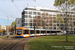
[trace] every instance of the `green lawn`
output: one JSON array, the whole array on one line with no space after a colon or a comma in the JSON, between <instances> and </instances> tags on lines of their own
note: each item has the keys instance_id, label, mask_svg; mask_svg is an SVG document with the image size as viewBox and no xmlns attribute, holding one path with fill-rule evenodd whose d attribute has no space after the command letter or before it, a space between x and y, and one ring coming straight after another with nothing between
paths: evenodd
<instances>
[{"instance_id":1,"label":"green lawn","mask_svg":"<svg viewBox=\"0 0 75 50\"><path fill-rule=\"evenodd\" d=\"M75 50L75 36L69 35L68 38L69 42L66 42L66 36L65 35L63 36L46 36L37 38L29 41L27 45L29 46L29 50ZM27 47L27 46L26 45L26 47Z\"/></svg>"},{"instance_id":2,"label":"green lawn","mask_svg":"<svg viewBox=\"0 0 75 50\"><path fill-rule=\"evenodd\" d=\"M0 39L4 39L8 37L6 36L0 36ZM9 37L7 38L15 37L15 35L9 35Z\"/></svg>"}]
</instances>

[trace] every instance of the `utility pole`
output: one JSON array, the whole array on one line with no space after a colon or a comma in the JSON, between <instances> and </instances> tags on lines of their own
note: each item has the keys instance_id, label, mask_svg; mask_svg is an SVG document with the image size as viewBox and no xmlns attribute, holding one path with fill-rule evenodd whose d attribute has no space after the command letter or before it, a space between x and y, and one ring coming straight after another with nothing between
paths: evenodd
<instances>
[{"instance_id":1,"label":"utility pole","mask_svg":"<svg viewBox=\"0 0 75 50\"><path fill-rule=\"evenodd\" d=\"M7 37L9 37L9 17L7 15Z\"/></svg>"}]
</instances>

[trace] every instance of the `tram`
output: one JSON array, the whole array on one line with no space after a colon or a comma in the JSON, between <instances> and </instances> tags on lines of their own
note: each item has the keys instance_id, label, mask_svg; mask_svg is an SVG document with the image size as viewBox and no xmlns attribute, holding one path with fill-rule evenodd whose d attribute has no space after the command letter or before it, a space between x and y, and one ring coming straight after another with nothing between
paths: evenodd
<instances>
[{"instance_id":1,"label":"tram","mask_svg":"<svg viewBox=\"0 0 75 50\"><path fill-rule=\"evenodd\" d=\"M16 28L16 37L30 37L29 30L28 29L23 27L18 27L20 28Z\"/></svg>"},{"instance_id":2,"label":"tram","mask_svg":"<svg viewBox=\"0 0 75 50\"><path fill-rule=\"evenodd\" d=\"M28 37L41 36L48 36L53 35L57 35L57 32L62 32L60 31L54 31L56 30L52 31L51 29L51 31L47 29L36 29L35 32L37 33L34 33L34 29L29 29L31 28L27 29L29 28L20 27L16 28L16 36L17 38L21 38L25 37L23 38Z\"/></svg>"}]
</instances>

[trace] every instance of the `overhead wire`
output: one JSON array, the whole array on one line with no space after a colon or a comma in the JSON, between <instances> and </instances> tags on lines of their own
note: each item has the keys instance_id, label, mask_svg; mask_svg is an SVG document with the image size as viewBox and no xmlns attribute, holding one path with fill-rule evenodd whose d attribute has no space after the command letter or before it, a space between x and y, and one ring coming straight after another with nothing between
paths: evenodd
<instances>
[{"instance_id":1,"label":"overhead wire","mask_svg":"<svg viewBox=\"0 0 75 50\"><path fill-rule=\"evenodd\" d=\"M9 15L9 14L0 9L0 11L4 12L5 14Z\"/></svg>"},{"instance_id":2,"label":"overhead wire","mask_svg":"<svg viewBox=\"0 0 75 50\"><path fill-rule=\"evenodd\" d=\"M6 16L12 16L10 17L14 18L16 17L11 17L13 16L0 9L0 11L6 14L8 15ZM4 16L5 15L0 15L0 16Z\"/></svg>"},{"instance_id":3,"label":"overhead wire","mask_svg":"<svg viewBox=\"0 0 75 50\"><path fill-rule=\"evenodd\" d=\"M12 2L19 12L21 12L14 2L13 0L12 1Z\"/></svg>"},{"instance_id":4,"label":"overhead wire","mask_svg":"<svg viewBox=\"0 0 75 50\"><path fill-rule=\"evenodd\" d=\"M32 0L34 1L39 5L42 7L43 7L43 6L39 4L36 0Z\"/></svg>"}]
</instances>

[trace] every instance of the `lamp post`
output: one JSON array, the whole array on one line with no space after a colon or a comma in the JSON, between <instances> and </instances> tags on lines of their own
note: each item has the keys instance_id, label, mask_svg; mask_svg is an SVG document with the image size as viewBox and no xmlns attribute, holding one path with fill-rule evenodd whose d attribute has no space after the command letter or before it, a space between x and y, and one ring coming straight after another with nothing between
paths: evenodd
<instances>
[{"instance_id":1,"label":"lamp post","mask_svg":"<svg viewBox=\"0 0 75 50\"><path fill-rule=\"evenodd\" d=\"M9 37L9 17L7 15L7 37Z\"/></svg>"}]
</instances>

